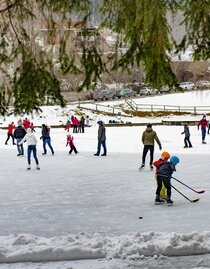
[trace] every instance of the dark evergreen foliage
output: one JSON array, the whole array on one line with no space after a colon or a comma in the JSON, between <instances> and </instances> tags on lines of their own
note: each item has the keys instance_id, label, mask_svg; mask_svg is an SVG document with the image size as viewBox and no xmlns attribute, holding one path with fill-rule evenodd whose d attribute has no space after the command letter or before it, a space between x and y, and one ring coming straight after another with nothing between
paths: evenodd
<instances>
[{"instance_id":1,"label":"dark evergreen foliage","mask_svg":"<svg viewBox=\"0 0 210 269\"><path fill-rule=\"evenodd\" d=\"M59 105L65 106L65 102L60 92L59 76L70 74L83 76L84 80L78 90L82 90L84 86L88 89L95 81L100 80L102 75L111 71L121 69L129 71L135 65L144 67L145 75L145 81L156 87L160 87L164 85L177 86L176 78L172 70L170 54L175 51L178 53L185 50L189 46L193 47L195 60L206 60L210 58L210 15L210 1L180 0L112 0L96 1L80 0L4 0L0 5L0 114L6 114L9 104L13 103L15 113L29 113L35 110L39 110L41 105L45 102L45 95L51 95ZM86 42L91 35L96 37L102 28L109 28L117 36L115 45L111 53L104 55L96 43ZM167 18L167 13L182 12L184 17L183 22L186 28L186 33L181 43L177 44L172 34ZM43 48L38 41L40 17L44 20L47 29L49 46ZM90 33L89 29L93 15L101 19L99 27ZM53 45L58 36L60 41L59 54L55 56L53 50ZM71 29L80 29L80 36L75 36ZM126 51L121 53L122 44L126 45ZM59 71L55 69L55 60L60 66ZM78 50L77 38L80 38L80 50Z\"/></svg>"}]
</instances>

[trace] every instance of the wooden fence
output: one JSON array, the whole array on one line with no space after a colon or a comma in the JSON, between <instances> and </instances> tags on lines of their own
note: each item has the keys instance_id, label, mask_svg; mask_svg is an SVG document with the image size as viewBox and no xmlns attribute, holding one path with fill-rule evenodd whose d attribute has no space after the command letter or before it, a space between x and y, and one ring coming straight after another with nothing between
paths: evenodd
<instances>
[{"instance_id":1,"label":"wooden fence","mask_svg":"<svg viewBox=\"0 0 210 269\"><path fill-rule=\"evenodd\" d=\"M152 112L164 111L165 112L185 112L195 114L205 114L210 113L210 106L187 106L169 105L165 105L145 104L140 104L136 103L133 99L127 98L126 100L125 98L125 103L129 106L131 110L137 111ZM87 104L84 103L80 104L79 102L78 107L81 108L85 109L94 110L100 112L110 113L114 115L118 115L129 116L122 112L123 108L111 106L109 105L104 105L95 103Z\"/></svg>"}]
</instances>

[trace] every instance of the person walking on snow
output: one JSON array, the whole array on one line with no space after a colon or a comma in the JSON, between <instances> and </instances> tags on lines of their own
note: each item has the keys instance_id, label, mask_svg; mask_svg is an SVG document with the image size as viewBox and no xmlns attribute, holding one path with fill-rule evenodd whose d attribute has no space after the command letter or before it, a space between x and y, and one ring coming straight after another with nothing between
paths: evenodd
<instances>
[{"instance_id":1,"label":"person walking on snow","mask_svg":"<svg viewBox=\"0 0 210 269\"><path fill-rule=\"evenodd\" d=\"M5 145L7 145L8 140L9 142L10 136L12 138L13 144L13 145L17 145L15 143L13 132L13 131L15 128L14 122L12 122L8 125L7 138L5 142Z\"/></svg>"},{"instance_id":2,"label":"person walking on snow","mask_svg":"<svg viewBox=\"0 0 210 269\"><path fill-rule=\"evenodd\" d=\"M144 169L145 165L146 156L148 151L150 151L150 169L153 170L153 164L154 150L154 146L155 140L159 146L160 151L162 148L160 141L156 133L152 128L152 124L148 124L146 130L143 132L142 137L142 142L144 146L143 151L142 159L142 163L139 169L140 171Z\"/></svg>"},{"instance_id":3,"label":"person walking on snow","mask_svg":"<svg viewBox=\"0 0 210 269\"><path fill-rule=\"evenodd\" d=\"M184 143L185 144L184 148L189 148L187 147L191 148L192 146L190 139L190 133L189 128L187 124L184 124L184 131L180 134L185 134Z\"/></svg>"},{"instance_id":4,"label":"person walking on snow","mask_svg":"<svg viewBox=\"0 0 210 269\"><path fill-rule=\"evenodd\" d=\"M98 134L98 141L97 152L93 155L98 156L100 155L101 148L101 144L102 145L104 152L101 156L105 156L107 155L106 140L106 127L105 129L103 121L98 121L97 124L99 125Z\"/></svg>"},{"instance_id":5,"label":"person walking on snow","mask_svg":"<svg viewBox=\"0 0 210 269\"><path fill-rule=\"evenodd\" d=\"M202 143L205 144L206 144L205 140L206 134L206 128L208 128L208 120L207 122L206 117L204 114L203 117L199 122L198 125L198 131L200 126L201 126L202 139Z\"/></svg>"},{"instance_id":6,"label":"person walking on snow","mask_svg":"<svg viewBox=\"0 0 210 269\"><path fill-rule=\"evenodd\" d=\"M54 155L54 150L51 144L50 129L44 124L42 124L42 136L39 138L43 140L43 148L44 152L41 154L43 155L47 154L46 144L48 145L51 151L52 155Z\"/></svg>"},{"instance_id":7,"label":"person walking on snow","mask_svg":"<svg viewBox=\"0 0 210 269\"><path fill-rule=\"evenodd\" d=\"M74 151L76 155L78 152L73 141L74 139L74 137L70 135L67 135L67 142L66 147L69 143L70 149L69 154L73 153L71 152Z\"/></svg>"},{"instance_id":8,"label":"person walking on snow","mask_svg":"<svg viewBox=\"0 0 210 269\"><path fill-rule=\"evenodd\" d=\"M159 159L152 164L156 167L155 179L156 179L157 186L158 186L158 182L157 178L158 172L158 167L157 169L158 165L160 165L162 163L167 162L170 158L170 154L167 152L165 151L161 153L161 155L160 159ZM160 193L160 199L166 200L167 196L166 198L166 189L163 182L162 183L162 187Z\"/></svg>"},{"instance_id":9,"label":"person walking on snow","mask_svg":"<svg viewBox=\"0 0 210 269\"><path fill-rule=\"evenodd\" d=\"M171 177L174 171L176 171L176 166L180 161L178 157L177 156L173 156L170 158L170 162L164 162L158 165L157 166L158 172L157 177L157 181L158 185L157 186L156 193L155 204L158 204L163 202L163 201L160 196L161 188L162 190L162 187L163 183L167 190L167 204L172 206L173 202L171 199Z\"/></svg>"},{"instance_id":10,"label":"person walking on snow","mask_svg":"<svg viewBox=\"0 0 210 269\"><path fill-rule=\"evenodd\" d=\"M30 170L31 168L31 154L33 151L33 156L36 163L36 169L39 170L40 170L39 163L37 156L37 151L36 147L37 143L37 140L35 136L30 128L27 129L27 134L25 136L18 144L19 145L23 144L26 140L28 147L27 151L27 155L28 165L27 170Z\"/></svg>"}]
</instances>

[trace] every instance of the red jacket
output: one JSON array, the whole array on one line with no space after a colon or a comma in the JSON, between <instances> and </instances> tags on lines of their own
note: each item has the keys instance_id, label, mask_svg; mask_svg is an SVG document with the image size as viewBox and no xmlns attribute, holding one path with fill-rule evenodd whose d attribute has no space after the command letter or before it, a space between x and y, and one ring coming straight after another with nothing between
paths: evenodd
<instances>
[{"instance_id":1,"label":"red jacket","mask_svg":"<svg viewBox=\"0 0 210 269\"><path fill-rule=\"evenodd\" d=\"M13 133L13 128L14 130L15 126L16 125L10 124L8 126L8 133L11 134Z\"/></svg>"},{"instance_id":2,"label":"red jacket","mask_svg":"<svg viewBox=\"0 0 210 269\"><path fill-rule=\"evenodd\" d=\"M198 130L200 125L201 127L202 128L207 128L208 126L208 121L205 119L201 119L198 124Z\"/></svg>"},{"instance_id":3,"label":"red jacket","mask_svg":"<svg viewBox=\"0 0 210 269\"><path fill-rule=\"evenodd\" d=\"M162 163L166 161L162 159L160 159L154 162L153 163L153 164L156 168L156 174L158 174L158 171L157 166Z\"/></svg>"},{"instance_id":4,"label":"red jacket","mask_svg":"<svg viewBox=\"0 0 210 269\"><path fill-rule=\"evenodd\" d=\"M66 145L70 144L68 145L71 147L75 146L74 145L74 141L73 143L74 137L72 136L70 137L69 135L67 138L67 144Z\"/></svg>"}]
</instances>

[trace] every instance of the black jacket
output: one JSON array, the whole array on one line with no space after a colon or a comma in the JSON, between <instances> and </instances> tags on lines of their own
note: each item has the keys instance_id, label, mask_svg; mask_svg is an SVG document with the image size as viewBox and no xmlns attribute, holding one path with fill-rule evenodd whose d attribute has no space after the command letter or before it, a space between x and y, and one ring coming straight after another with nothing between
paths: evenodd
<instances>
[{"instance_id":1,"label":"black jacket","mask_svg":"<svg viewBox=\"0 0 210 269\"><path fill-rule=\"evenodd\" d=\"M21 126L19 126L15 129L14 134L14 138L17 139L21 138L22 139L26 134L26 130Z\"/></svg>"},{"instance_id":2,"label":"black jacket","mask_svg":"<svg viewBox=\"0 0 210 269\"><path fill-rule=\"evenodd\" d=\"M156 175L161 176L168 178L172 178L171 177L174 171L176 171L175 166L170 162L164 162L160 164L157 166L158 172L158 174Z\"/></svg>"}]
</instances>

